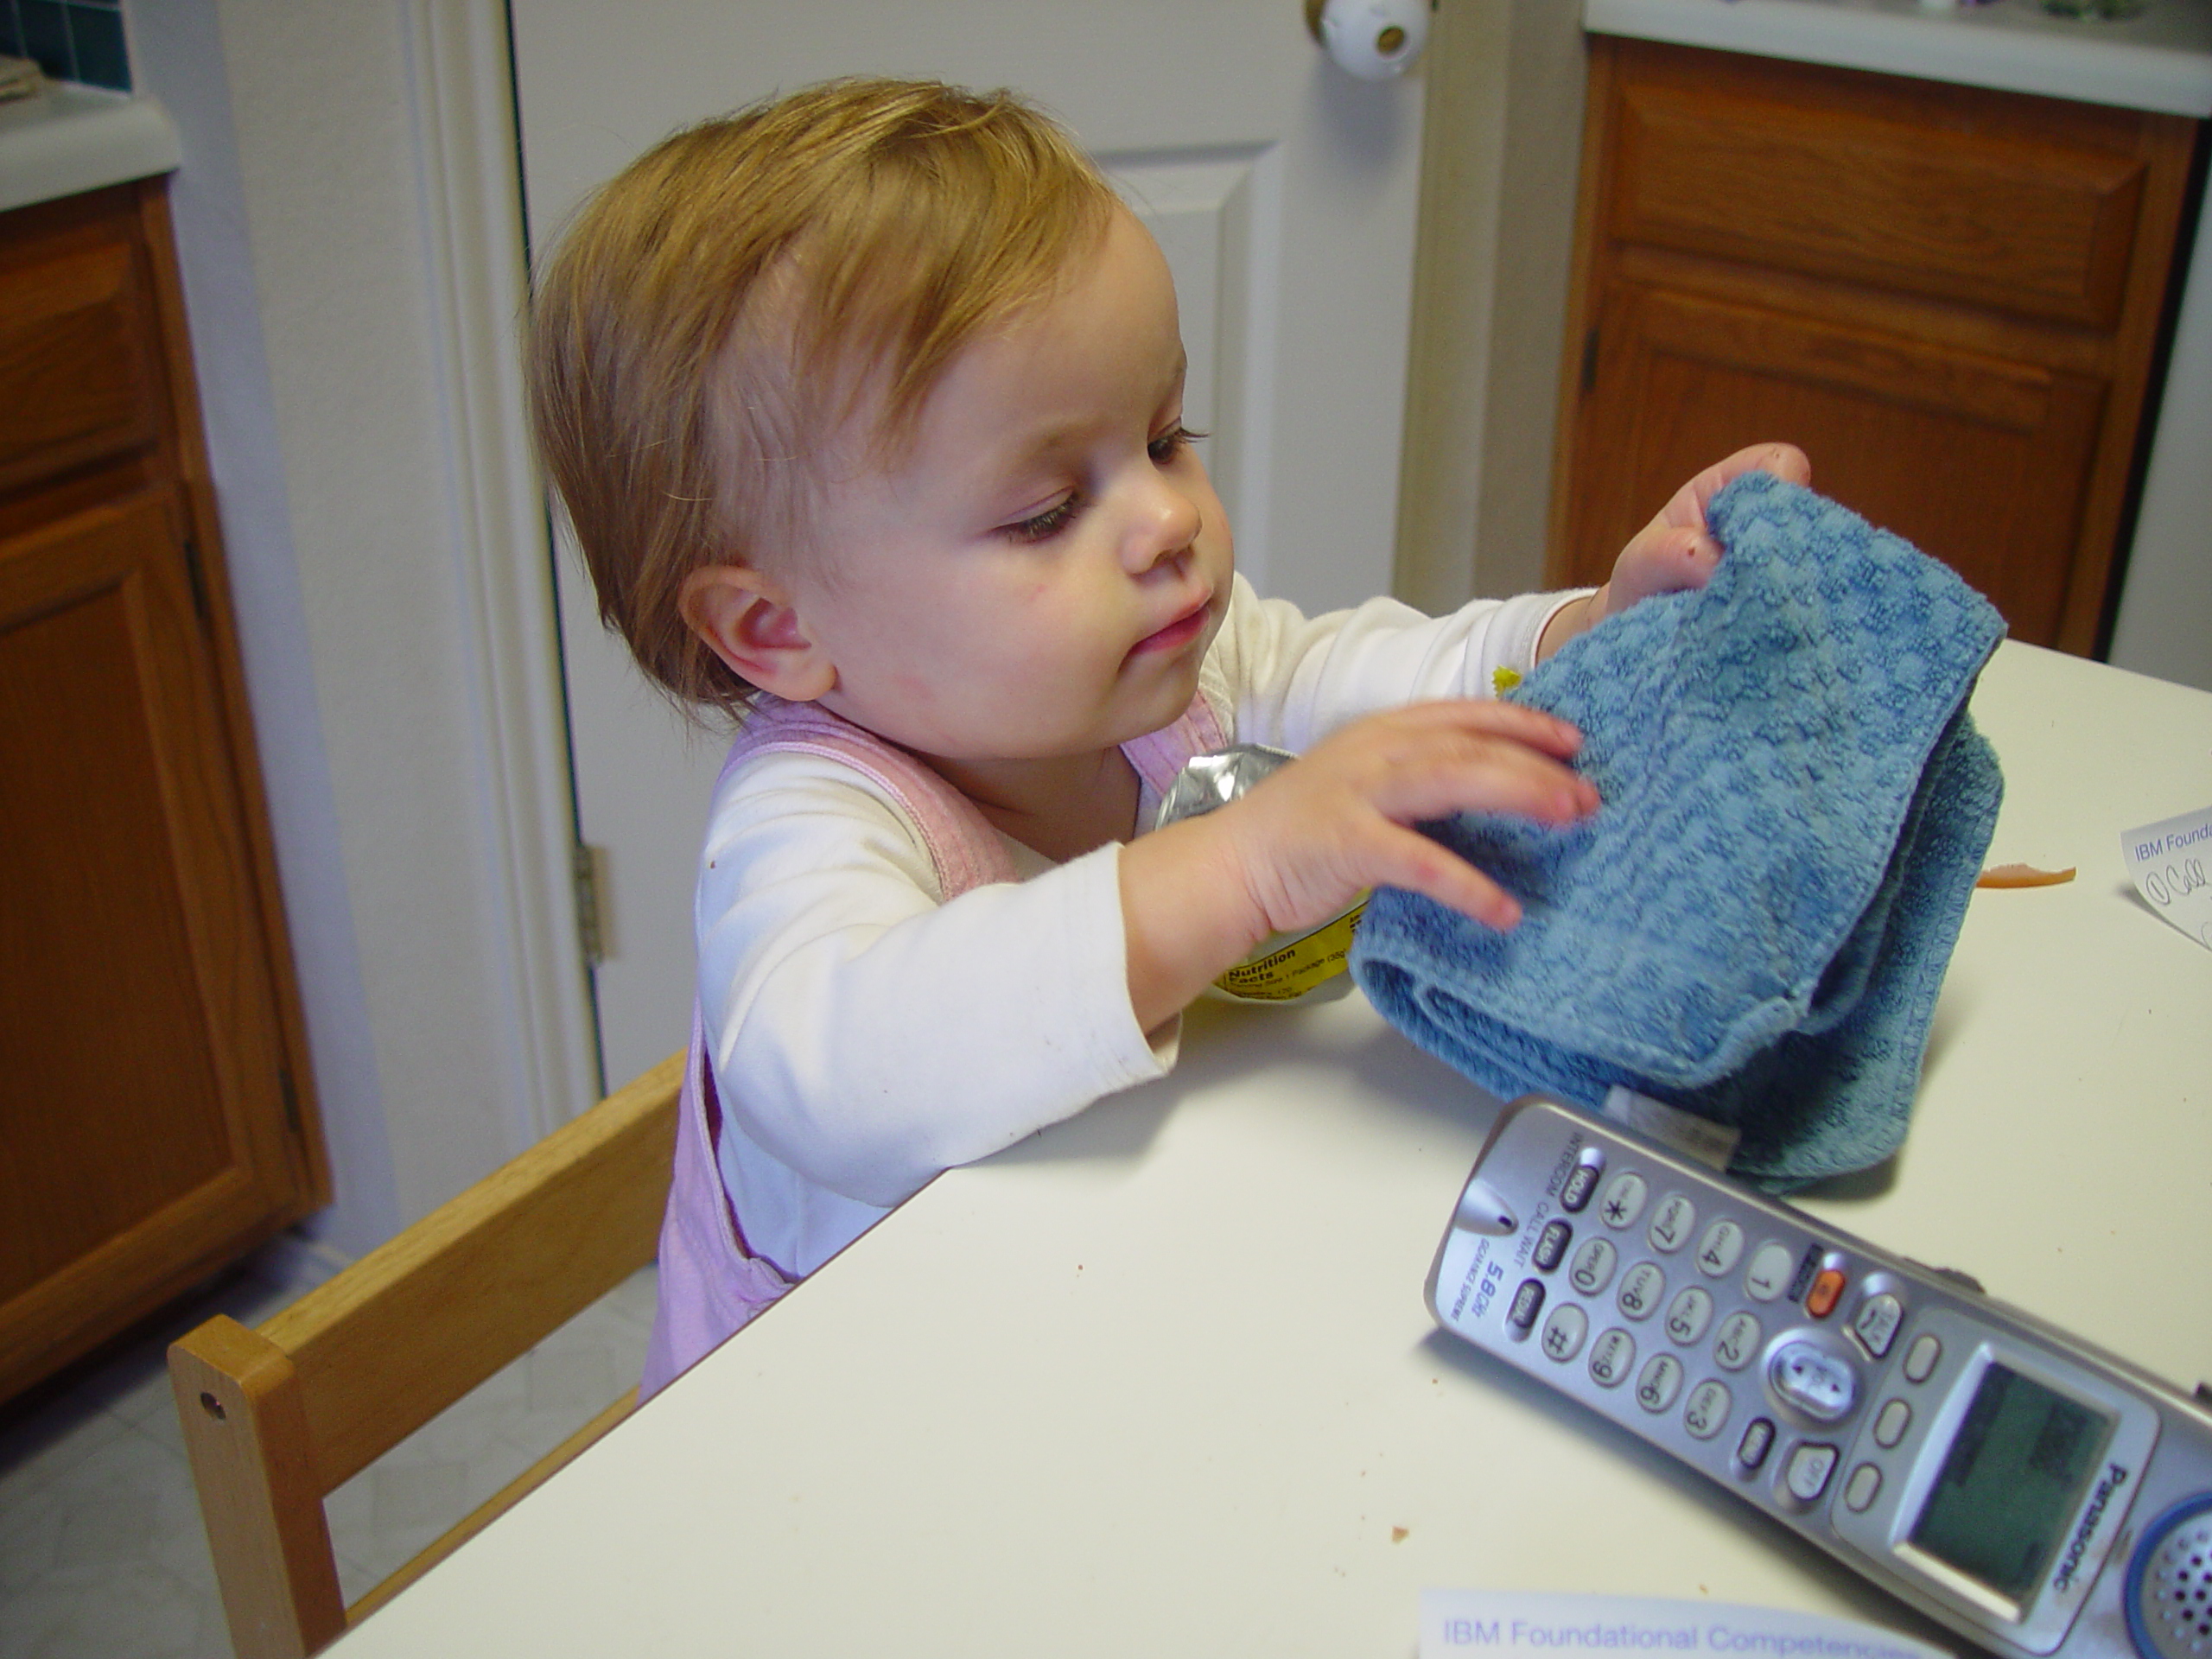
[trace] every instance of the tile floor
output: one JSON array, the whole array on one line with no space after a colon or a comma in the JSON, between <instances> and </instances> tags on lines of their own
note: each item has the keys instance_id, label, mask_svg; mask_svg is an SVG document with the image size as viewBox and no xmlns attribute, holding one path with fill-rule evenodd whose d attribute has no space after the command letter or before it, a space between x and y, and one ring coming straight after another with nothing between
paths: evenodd
<instances>
[{"instance_id":1,"label":"tile floor","mask_svg":"<svg viewBox=\"0 0 2212 1659\"><path fill-rule=\"evenodd\" d=\"M176 1313L65 1396L0 1430L0 1659L214 1659L232 1654L165 1370L166 1343L219 1311L253 1325L303 1291L296 1255L276 1251ZM326 1506L347 1599L375 1583L543 1454L634 1382L641 1366L655 1298L653 1272L648 1268L330 1496Z\"/></svg>"}]
</instances>

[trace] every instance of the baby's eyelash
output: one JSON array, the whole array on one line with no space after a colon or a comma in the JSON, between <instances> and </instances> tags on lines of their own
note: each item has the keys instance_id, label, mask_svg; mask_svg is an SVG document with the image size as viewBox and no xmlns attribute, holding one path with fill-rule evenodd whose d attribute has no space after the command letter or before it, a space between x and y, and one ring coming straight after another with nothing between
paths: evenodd
<instances>
[{"instance_id":1,"label":"baby's eyelash","mask_svg":"<svg viewBox=\"0 0 2212 1659\"><path fill-rule=\"evenodd\" d=\"M1002 526L1000 533L1020 543L1035 543L1051 539L1069 528L1085 505L1080 492L1071 492L1052 506L1030 518ZM1154 466L1168 466L1190 446L1209 435L1193 430L1179 423L1148 441L1147 452Z\"/></svg>"},{"instance_id":2,"label":"baby's eyelash","mask_svg":"<svg viewBox=\"0 0 2212 1659\"><path fill-rule=\"evenodd\" d=\"M1179 423L1169 430L1151 440L1147 448L1155 465L1166 465L1192 443L1206 437L1209 434L1191 429Z\"/></svg>"},{"instance_id":3,"label":"baby's eyelash","mask_svg":"<svg viewBox=\"0 0 2212 1659\"><path fill-rule=\"evenodd\" d=\"M1071 493L1053 505L1031 518L1004 526L1002 532L1016 542L1027 543L1043 542L1058 534L1072 523L1080 510L1081 499L1078 493Z\"/></svg>"}]
</instances>

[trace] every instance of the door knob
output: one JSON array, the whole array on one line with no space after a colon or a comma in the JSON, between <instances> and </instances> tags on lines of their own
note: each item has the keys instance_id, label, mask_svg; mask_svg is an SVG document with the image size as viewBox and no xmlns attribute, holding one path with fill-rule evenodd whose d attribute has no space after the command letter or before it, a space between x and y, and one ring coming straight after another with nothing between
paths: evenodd
<instances>
[{"instance_id":1,"label":"door knob","mask_svg":"<svg viewBox=\"0 0 2212 1659\"><path fill-rule=\"evenodd\" d=\"M1420 54L1425 46L1434 0L1303 0L1307 29L1339 67L1361 79L1383 80L1402 73Z\"/></svg>"}]
</instances>

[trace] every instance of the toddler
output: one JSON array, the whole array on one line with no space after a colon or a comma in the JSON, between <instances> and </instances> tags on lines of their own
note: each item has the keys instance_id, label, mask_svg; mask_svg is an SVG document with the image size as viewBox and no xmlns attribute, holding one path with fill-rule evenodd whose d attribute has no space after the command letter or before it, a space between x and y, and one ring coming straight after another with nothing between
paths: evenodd
<instances>
[{"instance_id":1,"label":"toddler","mask_svg":"<svg viewBox=\"0 0 2212 1659\"><path fill-rule=\"evenodd\" d=\"M1802 479L1803 458L1783 445L1742 453L1688 485L1595 591L1480 602L1433 620L1387 599L1311 620L1235 576L1230 526L1181 418L1185 362L1170 273L1153 240L1063 130L1016 99L924 84L849 79L679 132L634 163L583 207L540 277L531 326L531 401L542 454L593 573L602 614L660 687L739 726L714 797L697 890L698 995L648 1394L945 1167L981 1158L1174 1064L1179 1009L1263 938L1325 921L1370 886L1407 887L1503 929L1519 917L1511 896L1408 825L1467 810L1567 824L1597 807L1567 725L1488 695L1496 669L1528 670L1574 634L1648 594L1701 583L1717 556L1700 506L1724 479L1754 464ZM1228 808L1145 835L1160 792L1192 752L1261 741L1304 756Z\"/></svg>"}]
</instances>

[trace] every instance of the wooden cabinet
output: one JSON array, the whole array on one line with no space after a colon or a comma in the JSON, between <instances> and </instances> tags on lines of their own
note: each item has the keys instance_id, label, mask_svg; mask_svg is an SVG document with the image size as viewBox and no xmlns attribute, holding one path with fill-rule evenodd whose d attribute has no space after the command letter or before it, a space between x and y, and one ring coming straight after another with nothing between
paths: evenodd
<instances>
[{"instance_id":1,"label":"wooden cabinet","mask_svg":"<svg viewBox=\"0 0 2212 1659\"><path fill-rule=\"evenodd\" d=\"M1811 454L1816 487L1952 564L1999 606L2016 638L2086 654L2098 646L2197 125L2186 118L1595 35L1554 490L1549 574L1561 583L1601 582L1622 544L1694 471L1750 441L1788 437Z\"/></svg>"},{"instance_id":2,"label":"wooden cabinet","mask_svg":"<svg viewBox=\"0 0 2212 1659\"><path fill-rule=\"evenodd\" d=\"M16 1394L327 1200L327 1184L202 449L162 187L149 181L0 213L0 1400Z\"/></svg>"}]
</instances>

